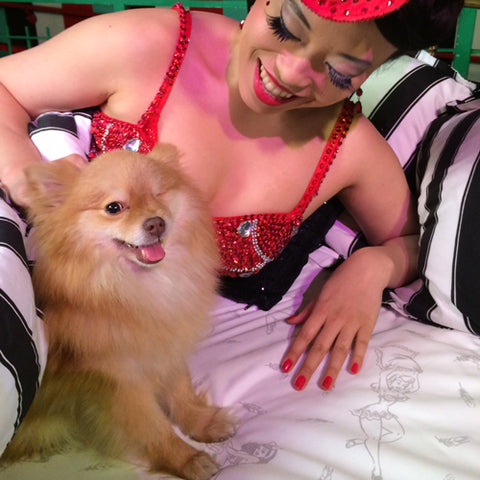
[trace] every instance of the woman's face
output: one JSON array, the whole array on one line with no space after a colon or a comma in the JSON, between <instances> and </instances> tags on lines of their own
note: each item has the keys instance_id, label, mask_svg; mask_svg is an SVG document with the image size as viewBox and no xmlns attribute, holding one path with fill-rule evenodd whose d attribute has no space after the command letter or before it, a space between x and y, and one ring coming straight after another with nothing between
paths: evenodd
<instances>
[{"instance_id":1,"label":"woman's face","mask_svg":"<svg viewBox=\"0 0 480 480\"><path fill-rule=\"evenodd\" d=\"M263 112L328 106L342 101L361 85L369 75L396 50L380 33L373 22L341 23L328 21L318 16L299 0L257 0L246 19L238 42L238 86L243 101L254 111Z\"/></svg>"}]
</instances>

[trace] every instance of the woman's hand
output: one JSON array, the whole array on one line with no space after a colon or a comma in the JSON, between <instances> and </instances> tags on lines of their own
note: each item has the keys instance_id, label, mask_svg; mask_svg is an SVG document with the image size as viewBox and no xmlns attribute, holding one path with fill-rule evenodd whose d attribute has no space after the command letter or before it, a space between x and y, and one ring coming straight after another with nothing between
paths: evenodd
<instances>
[{"instance_id":1,"label":"woman's hand","mask_svg":"<svg viewBox=\"0 0 480 480\"><path fill-rule=\"evenodd\" d=\"M340 371L350 353L349 371L355 374L361 368L370 338L376 322L381 305L383 291L389 282L389 256L377 255L383 247L367 247L357 251L348 258L333 273L322 288L317 298L313 301L301 312L287 320L292 324L303 324L284 357L281 366L283 371L288 372L294 368L302 355L306 353L305 359L296 373L293 383L296 390L303 390L320 364L330 352L330 356L320 384L323 389L328 390L333 386Z\"/></svg>"},{"instance_id":2,"label":"woman's hand","mask_svg":"<svg viewBox=\"0 0 480 480\"><path fill-rule=\"evenodd\" d=\"M29 198L27 185L26 172L27 167L39 160L32 160L32 162L25 166L23 166L16 164L11 164L10 168L5 169L3 177L0 183L1 187L4 188L13 203L20 207L29 207ZM87 165L88 161L86 158L78 154L70 154L64 158L80 168L82 168Z\"/></svg>"},{"instance_id":3,"label":"woman's hand","mask_svg":"<svg viewBox=\"0 0 480 480\"><path fill-rule=\"evenodd\" d=\"M4 170L0 183L1 187L5 190L12 202L19 207L28 207L28 194L27 183L25 173L25 167L17 164L11 164L10 168Z\"/></svg>"}]
</instances>

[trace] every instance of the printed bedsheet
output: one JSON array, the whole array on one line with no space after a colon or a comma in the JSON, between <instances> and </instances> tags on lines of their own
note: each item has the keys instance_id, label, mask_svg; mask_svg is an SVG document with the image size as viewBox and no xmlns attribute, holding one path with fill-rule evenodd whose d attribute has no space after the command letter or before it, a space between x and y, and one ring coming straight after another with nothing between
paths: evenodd
<instances>
[{"instance_id":1,"label":"printed bedsheet","mask_svg":"<svg viewBox=\"0 0 480 480\"><path fill-rule=\"evenodd\" d=\"M332 391L323 392L313 380L303 392L297 392L290 386L294 373L284 374L278 366L293 331L285 321L304 300L304 291L321 267L329 264L335 257L330 250L323 246L313 256L283 301L266 314L219 298L211 331L190 362L195 386L207 389L214 403L233 407L239 423L236 435L222 443L198 446L213 454L222 469L212 478L219 480L479 480L480 473L480 339L471 334L424 325L389 309L382 309L363 368L356 376L343 371ZM130 480L171 479L168 475L152 475L131 464L100 458L87 452L59 455L45 462L27 462L0 470L0 480L101 480L105 479Z\"/></svg>"}]
</instances>

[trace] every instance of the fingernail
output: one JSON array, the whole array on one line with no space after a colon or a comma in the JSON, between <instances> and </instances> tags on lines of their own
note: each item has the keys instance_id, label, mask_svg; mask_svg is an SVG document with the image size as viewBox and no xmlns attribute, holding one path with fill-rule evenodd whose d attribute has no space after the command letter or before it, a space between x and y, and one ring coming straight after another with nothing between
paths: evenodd
<instances>
[{"instance_id":1,"label":"fingernail","mask_svg":"<svg viewBox=\"0 0 480 480\"><path fill-rule=\"evenodd\" d=\"M290 359L286 359L283 363L281 367L281 370L286 373L290 370L293 364L293 363Z\"/></svg>"},{"instance_id":2,"label":"fingernail","mask_svg":"<svg viewBox=\"0 0 480 480\"><path fill-rule=\"evenodd\" d=\"M331 376L326 376L328 377L325 377L322 383L322 388L326 390L327 390L331 387L333 380Z\"/></svg>"},{"instance_id":3,"label":"fingernail","mask_svg":"<svg viewBox=\"0 0 480 480\"><path fill-rule=\"evenodd\" d=\"M296 380L294 385L297 390L301 390L304 386L306 381L306 378L302 375L300 375Z\"/></svg>"},{"instance_id":4,"label":"fingernail","mask_svg":"<svg viewBox=\"0 0 480 480\"><path fill-rule=\"evenodd\" d=\"M351 369L351 373L356 374L358 373L359 369L359 365L358 363L354 363L353 365L352 363Z\"/></svg>"}]
</instances>

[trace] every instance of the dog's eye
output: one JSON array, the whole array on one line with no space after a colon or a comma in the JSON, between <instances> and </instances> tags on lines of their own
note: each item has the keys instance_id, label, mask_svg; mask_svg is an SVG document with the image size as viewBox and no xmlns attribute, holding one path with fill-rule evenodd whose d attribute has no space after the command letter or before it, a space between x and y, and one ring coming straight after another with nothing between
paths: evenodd
<instances>
[{"instance_id":1,"label":"dog's eye","mask_svg":"<svg viewBox=\"0 0 480 480\"><path fill-rule=\"evenodd\" d=\"M117 214L124 210L124 208L125 208L123 204L119 202L113 202L106 205L105 210L108 214L113 215Z\"/></svg>"}]
</instances>

